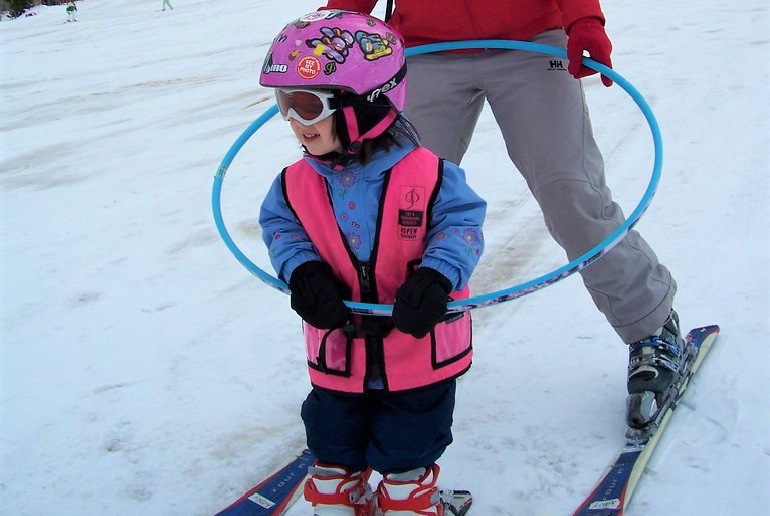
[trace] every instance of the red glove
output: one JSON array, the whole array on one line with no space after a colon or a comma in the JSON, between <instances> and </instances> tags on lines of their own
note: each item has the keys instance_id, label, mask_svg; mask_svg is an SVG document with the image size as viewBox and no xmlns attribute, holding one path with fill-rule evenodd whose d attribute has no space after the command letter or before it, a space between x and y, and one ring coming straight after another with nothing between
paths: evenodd
<instances>
[{"instance_id":1,"label":"red glove","mask_svg":"<svg viewBox=\"0 0 770 516\"><path fill-rule=\"evenodd\" d=\"M610 56L612 45L606 33L601 20L594 17L586 17L578 20L569 27L567 47L568 69L569 73L577 79L598 73L596 71L582 64L583 52L587 51L592 59L612 69ZM611 79L603 75L601 79L603 84L608 87L614 83Z\"/></svg>"}]
</instances>

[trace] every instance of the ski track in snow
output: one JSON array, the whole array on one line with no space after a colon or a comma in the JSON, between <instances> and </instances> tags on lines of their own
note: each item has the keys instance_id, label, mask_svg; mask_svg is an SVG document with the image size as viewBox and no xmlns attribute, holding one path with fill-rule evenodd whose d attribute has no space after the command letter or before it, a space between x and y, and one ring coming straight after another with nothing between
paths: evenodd
<instances>
[{"instance_id":1,"label":"ski track in snow","mask_svg":"<svg viewBox=\"0 0 770 516\"><path fill-rule=\"evenodd\" d=\"M207 516L219 511L304 446L299 407L308 389L300 327L286 296L258 281L235 261L217 235L210 209L212 178L223 156L238 135L273 102L271 92L258 86L259 68L272 36L287 22L320 6L318 2L256 2L175 0L173 12L159 12L159 0L79 1L77 23L66 23L64 6L36 8L37 16L0 22L0 200L2 350L0 375L0 499L9 514ZM642 93L660 122L664 147L663 175L657 194L638 227L680 283L676 306L686 327L719 323L723 330L652 458L626 514L732 515L764 513L770 502L764 473L770 466L767 374L769 294L770 108L768 104L768 7L761 0L708 0L700 4L604 5L616 69ZM453 444L441 460L443 486L472 489L475 515L568 515L589 491L623 440L626 353L576 276L520 300L474 312L475 367L459 383ZM476 294L527 281L567 262L545 230L537 205L508 159L491 113L485 110L464 163L470 184L488 199L487 250L471 283ZM268 122L237 155L223 186L223 215L234 240L257 265L271 272L256 222L259 204L274 176L299 154L295 140L281 120ZM652 166L652 142L646 122L626 94L591 77L583 82L614 197L629 214L645 191ZM297 503L289 516L308 515L307 506Z\"/></svg>"}]
</instances>

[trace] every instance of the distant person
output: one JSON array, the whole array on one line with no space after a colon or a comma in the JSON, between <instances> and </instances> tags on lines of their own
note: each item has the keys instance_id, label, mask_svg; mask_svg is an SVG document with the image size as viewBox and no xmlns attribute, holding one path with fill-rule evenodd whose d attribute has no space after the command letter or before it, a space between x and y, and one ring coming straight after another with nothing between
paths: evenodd
<instances>
[{"instance_id":1,"label":"distant person","mask_svg":"<svg viewBox=\"0 0 770 516\"><path fill-rule=\"evenodd\" d=\"M66 6L67 18L67 22L73 22L77 21L76 18L77 7L74 1L70 1L67 7Z\"/></svg>"},{"instance_id":2,"label":"distant person","mask_svg":"<svg viewBox=\"0 0 770 516\"><path fill-rule=\"evenodd\" d=\"M162 11L165 11L167 6L170 10L173 10L173 6L171 5L169 0L163 0L163 2L162 7L163 5Z\"/></svg>"}]
</instances>

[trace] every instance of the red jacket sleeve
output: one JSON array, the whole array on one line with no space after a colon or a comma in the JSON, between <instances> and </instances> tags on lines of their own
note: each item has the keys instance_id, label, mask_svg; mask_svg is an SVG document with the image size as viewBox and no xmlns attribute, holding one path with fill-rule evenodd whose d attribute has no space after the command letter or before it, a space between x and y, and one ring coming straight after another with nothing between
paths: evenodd
<instances>
[{"instance_id":1,"label":"red jacket sleeve","mask_svg":"<svg viewBox=\"0 0 770 516\"><path fill-rule=\"evenodd\" d=\"M563 25L564 29L568 32L571 25L579 19L587 17L593 17L599 19L604 25L605 19L598 0L555 0L562 15Z\"/></svg>"},{"instance_id":2,"label":"red jacket sleeve","mask_svg":"<svg viewBox=\"0 0 770 516\"><path fill-rule=\"evenodd\" d=\"M320 9L335 9L355 11L370 14L374 8L378 0L329 0L325 6Z\"/></svg>"},{"instance_id":3,"label":"red jacket sleeve","mask_svg":"<svg viewBox=\"0 0 770 516\"><path fill-rule=\"evenodd\" d=\"M505 2L498 0L397 0L389 24L405 38L407 47L429 43L470 39L500 39L529 40L544 31L562 27L566 30L579 19L587 17L598 18L603 24L605 20L598 0L518 0ZM377 0L327 0L326 8L352 10L370 14L377 4Z\"/></svg>"}]
</instances>

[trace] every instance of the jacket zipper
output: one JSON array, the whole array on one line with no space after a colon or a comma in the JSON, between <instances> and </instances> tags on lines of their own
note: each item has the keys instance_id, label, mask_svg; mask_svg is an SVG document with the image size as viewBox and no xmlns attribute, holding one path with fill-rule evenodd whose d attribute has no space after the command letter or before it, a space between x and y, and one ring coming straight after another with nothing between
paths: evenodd
<instances>
[{"instance_id":1,"label":"jacket zipper","mask_svg":"<svg viewBox=\"0 0 770 516\"><path fill-rule=\"evenodd\" d=\"M364 388L368 391L368 385L371 380L379 378L385 387L385 381L384 372L382 367L384 351L382 337L366 335L365 339L365 343L367 350L367 369L364 381ZM378 302L377 296L372 287L371 264L368 262L358 264L358 276L360 288L361 299L365 302ZM371 316L362 315L363 319Z\"/></svg>"}]
</instances>

